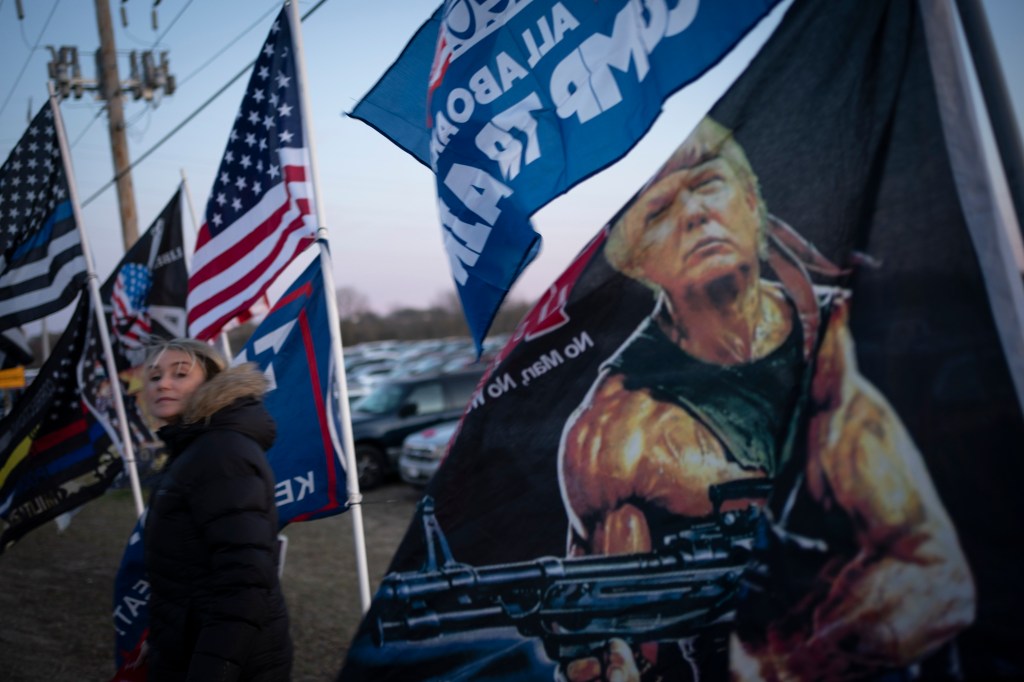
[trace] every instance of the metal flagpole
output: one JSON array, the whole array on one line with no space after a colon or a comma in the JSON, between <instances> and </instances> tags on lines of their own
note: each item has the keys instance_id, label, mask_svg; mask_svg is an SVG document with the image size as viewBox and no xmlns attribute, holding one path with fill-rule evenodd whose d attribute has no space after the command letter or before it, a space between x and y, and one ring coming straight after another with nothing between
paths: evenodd
<instances>
[{"instance_id":1,"label":"metal flagpole","mask_svg":"<svg viewBox=\"0 0 1024 682\"><path fill-rule=\"evenodd\" d=\"M942 126L952 169L966 224L980 264L991 307L1019 404L1024 408L1024 287L1013 259L1009 240L1010 228L1016 218L1008 205L1005 212L995 199L993 188L996 184L994 165L988 159L979 124L984 118L981 102L970 96L969 79L965 58L959 47L953 0L938 2L921 2L922 16Z\"/></svg>"},{"instance_id":2,"label":"metal flagpole","mask_svg":"<svg viewBox=\"0 0 1024 682\"><path fill-rule=\"evenodd\" d=\"M317 168L308 94L306 87L306 74L301 35L301 23L297 3L293 0L289 4L290 20L302 108L303 127L308 151L316 215L318 224L317 239L320 250L320 263L326 294L326 300L331 337L331 347L339 398L339 405L342 424L342 441L345 460L349 510L352 516L354 540L361 602L364 614L369 608L370 596L364 532L361 508L362 497L360 492L352 431L340 325L328 241L328 237Z\"/></svg>"},{"instance_id":3,"label":"metal flagpole","mask_svg":"<svg viewBox=\"0 0 1024 682\"><path fill-rule=\"evenodd\" d=\"M980 0L957 0L956 4L963 29L971 54L980 89L984 98L993 133L1007 179L1009 190L1020 227L1024 234L1024 149L1003 73L993 42L985 11Z\"/></svg>"},{"instance_id":4,"label":"metal flagpole","mask_svg":"<svg viewBox=\"0 0 1024 682\"><path fill-rule=\"evenodd\" d=\"M198 233L200 226L184 168L180 168L180 173L182 180L182 186L188 206L191 220L193 224L194 232ZM233 356L228 337L227 332L222 332L218 337L219 348L225 359L229 362L232 360Z\"/></svg>"},{"instance_id":5,"label":"metal flagpole","mask_svg":"<svg viewBox=\"0 0 1024 682\"><path fill-rule=\"evenodd\" d=\"M142 517L144 506L134 452L118 372L114 358L102 303L97 275L85 233L77 193L75 178L70 165L70 153L60 109L55 97L55 91L51 80L48 85L50 104L65 172L72 209L80 236L81 246L87 269L87 281L99 332L116 413L119 423L119 430L122 442L122 457L129 476L137 516Z\"/></svg>"}]
</instances>

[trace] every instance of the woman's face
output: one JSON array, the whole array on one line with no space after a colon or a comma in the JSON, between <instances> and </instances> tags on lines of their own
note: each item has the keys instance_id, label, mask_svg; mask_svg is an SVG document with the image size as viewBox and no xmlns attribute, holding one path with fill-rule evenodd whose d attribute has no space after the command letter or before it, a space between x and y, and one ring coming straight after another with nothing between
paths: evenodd
<instances>
[{"instance_id":1,"label":"woman's face","mask_svg":"<svg viewBox=\"0 0 1024 682\"><path fill-rule=\"evenodd\" d=\"M167 422L175 421L183 412L186 401L192 394L206 379L201 363L193 359L186 353L179 350L169 349L157 356L147 369L144 393L147 404L153 416Z\"/></svg>"}]
</instances>

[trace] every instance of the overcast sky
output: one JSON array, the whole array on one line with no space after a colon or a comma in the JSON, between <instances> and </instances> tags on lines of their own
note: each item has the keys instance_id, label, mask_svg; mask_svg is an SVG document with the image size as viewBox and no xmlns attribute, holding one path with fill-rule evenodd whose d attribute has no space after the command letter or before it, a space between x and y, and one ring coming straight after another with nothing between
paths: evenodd
<instances>
[{"instance_id":1,"label":"overcast sky","mask_svg":"<svg viewBox=\"0 0 1024 682\"><path fill-rule=\"evenodd\" d=\"M302 25L317 150L337 284L361 290L380 313L401 306L423 307L454 291L440 240L432 173L368 126L343 116L383 73L440 0L329 0ZM158 7L158 29L151 25L152 0L111 1L122 80L127 78L129 50L166 50L179 85L175 94L149 103L127 99L126 111L131 159L139 158L254 58L280 5L279 0L163 0ZM512 291L512 297L536 299L585 243L656 168L741 70L782 15L782 6L727 59L696 84L672 97L652 131L624 160L541 210L533 221L545 241L540 255ZM5 158L24 130L28 113L39 109L46 96L47 46L77 45L85 77L94 76L93 55L98 45L94 0L23 0L25 19L17 20L15 0L0 0L0 107L0 158ZM173 193L185 170L200 217L248 76L248 72L183 129L132 172L141 233ZM89 94L62 104L81 199L87 200L112 178L113 170L103 105ZM1019 120L1024 108L1024 0L984 0ZM83 217L100 278L105 279L123 253L116 193L112 186L84 207ZM124 6L129 26L122 26L119 10ZM303 13L316 3L302 1Z\"/></svg>"}]
</instances>

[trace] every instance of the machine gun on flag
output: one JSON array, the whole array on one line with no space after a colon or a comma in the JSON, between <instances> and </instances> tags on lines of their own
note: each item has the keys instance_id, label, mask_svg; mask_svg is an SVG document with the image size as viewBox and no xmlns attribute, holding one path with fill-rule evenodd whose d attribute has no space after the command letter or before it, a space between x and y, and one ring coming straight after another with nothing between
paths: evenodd
<instances>
[{"instance_id":1,"label":"machine gun on flag","mask_svg":"<svg viewBox=\"0 0 1024 682\"><path fill-rule=\"evenodd\" d=\"M389 574L383 580L375 601L374 638L378 646L401 640L418 641L492 627L515 627L522 636L540 638L550 660L562 663L594 655L609 639L619 638L634 646L646 642L676 640L709 630L726 631L733 619L740 579L751 558L751 552L762 509L757 505L724 512L722 506L727 500L767 496L772 483L758 480L737 482L713 487L714 513L702 521L666 537L661 548L642 554L559 558L543 557L523 562L476 567L456 562L434 514L434 501L428 496L421 501L420 508L428 557L422 570Z\"/></svg>"}]
</instances>

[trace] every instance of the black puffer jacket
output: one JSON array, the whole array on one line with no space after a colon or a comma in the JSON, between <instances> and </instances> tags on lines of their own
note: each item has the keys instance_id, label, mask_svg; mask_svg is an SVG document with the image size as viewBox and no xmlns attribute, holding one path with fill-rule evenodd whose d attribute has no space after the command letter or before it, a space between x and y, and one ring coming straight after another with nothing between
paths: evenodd
<instances>
[{"instance_id":1,"label":"black puffer jacket","mask_svg":"<svg viewBox=\"0 0 1024 682\"><path fill-rule=\"evenodd\" d=\"M181 422L161 429L160 434L172 455L167 467L151 496L145 531L145 564L151 583L149 680L244 681L275 682L289 679L292 656L287 613L277 573L278 553L277 541L278 521L274 497L274 479L264 453L274 441L276 426L260 401L266 385L263 376L248 366L229 369L200 386L188 402Z\"/></svg>"}]
</instances>

